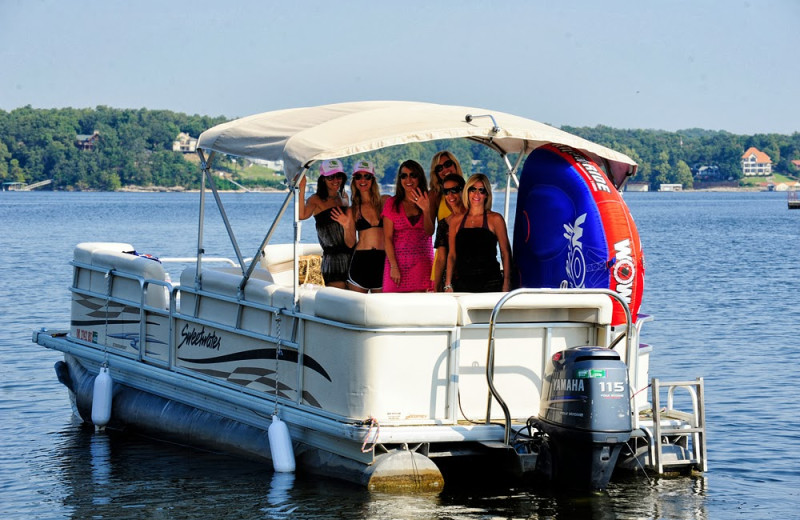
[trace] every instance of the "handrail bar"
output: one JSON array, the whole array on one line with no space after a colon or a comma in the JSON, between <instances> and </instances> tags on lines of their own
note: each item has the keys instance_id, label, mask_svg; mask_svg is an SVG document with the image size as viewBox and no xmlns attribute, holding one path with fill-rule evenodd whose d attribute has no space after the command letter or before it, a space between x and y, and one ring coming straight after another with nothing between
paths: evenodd
<instances>
[{"instance_id":1,"label":"handrail bar","mask_svg":"<svg viewBox=\"0 0 800 520\"><path fill-rule=\"evenodd\" d=\"M189 263L197 261L197 257L159 257L159 261L163 263ZM210 257L203 255L203 262L217 262L226 263L233 267L240 267L234 260L226 257Z\"/></svg>"},{"instance_id":2,"label":"handrail bar","mask_svg":"<svg viewBox=\"0 0 800 520\"><path fill-rule=\"evenodd\" d=\"M626 327L625 332L613 341L608 348L612 348L620 341L623 335L626 339L626 356L631 360L631 339L632 319L629 307L622 297L617 293L608 289L562 289L540 288L520 288L507 293L497 302L492 311L489 322L489 333L487 350L486 377L489 390L487 401L487 410L485 424L490 424L492 398L496 399L503 410L505 421L504 443L508 446L511 427L511 418L508 406L499 394L493 383L494 373L494 332L496 320L500 310L510 299L523 294L601 294L609 296L615 299L621 304L626 316Z\"/></svg>"}]
</instances>

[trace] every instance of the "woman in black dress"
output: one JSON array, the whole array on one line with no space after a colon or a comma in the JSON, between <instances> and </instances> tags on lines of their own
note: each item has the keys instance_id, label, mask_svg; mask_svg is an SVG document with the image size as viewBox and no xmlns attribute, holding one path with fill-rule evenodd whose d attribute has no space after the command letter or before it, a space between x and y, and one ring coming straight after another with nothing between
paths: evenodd
<instances>
[{"instance_id":1,"label":"woman in black dress","mask_svg":"<svg viewBox=\"0 0 800 520\"><path fill-rule=\"evenodd\" d=\"M314 215L319 242L323 249L321 269L325 285L344 289L346 285L347 275L352 249L355 244L355 234L345 233L350 216L348 209L349 199L344 190L347 178L340 160L326 160L320 164L320 174L316 193L305 200L306 176L299 183L299 219L304 220Z\"/></svg>"},{"instance_id":2,"label":"woman in black dress","mask_svg":"<svg viewBox=\"0 0 800 520\"><path fill-rule=\"evenodd\" d=\"M464 188L462 197L467 210L463 215L454 215L450 223L448 236L449 246L445 288L445 292L490 292L510 290L511 254L506 225L502 215L491 210L492 204L492 191L488 178L482 174L474 174L468 180ZM502 264L502 273L497 258L497 249L499 245Z\"/></svg>"}]
</instances>

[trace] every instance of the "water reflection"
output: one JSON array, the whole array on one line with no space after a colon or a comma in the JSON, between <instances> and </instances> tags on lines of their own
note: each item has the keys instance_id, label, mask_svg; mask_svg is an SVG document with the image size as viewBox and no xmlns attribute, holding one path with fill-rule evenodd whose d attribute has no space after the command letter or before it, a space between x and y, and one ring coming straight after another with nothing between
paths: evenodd
<instances>
[{"instance_id":1,"label":"water reflection","mask_svg":"<svg viewBox=\"0 0 800 520\"><path fill-rule=\"evenodd\" d=\"M90 443L91 471L93 485L98 492L93 498L94 504L108 504L111 500L104 491L106 492L111 481L111 449L110 440L105 431L98 431L92 437Z\"/></svg>"},{"instance_id":2,"label":"water reflection","mask_svg":"<svg viewBox=\"0 0 800 520\"><path fill-rule=\"evenodd\" d=\"M295 480L295 473L275 472L271 478L269 491L267 495L267 499L271 507L267 512L271 513L271 516L278 517L287 517L296 511L297 507L293 506L291 493Z\"/></svg>"}]
</instances>

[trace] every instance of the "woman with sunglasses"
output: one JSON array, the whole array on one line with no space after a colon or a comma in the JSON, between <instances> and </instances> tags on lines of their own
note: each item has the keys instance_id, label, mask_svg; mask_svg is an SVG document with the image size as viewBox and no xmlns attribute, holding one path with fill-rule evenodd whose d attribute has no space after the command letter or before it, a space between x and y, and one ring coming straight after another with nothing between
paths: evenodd
<instances>
[{"instance_id":1,"label":"woman with sunglasses","mask_svg":"<svg viewBox=\"0 0 800 520\"><path fill-rule=\"evenodd\" d=\"M431 214L439 226L443 220L451 215L452 211L445 201L443 191L443 183L446 176L454 174L464 178L462 169L458 160L452 152L444 150L435 154L431 161L429 195L431 206ZM439 234L437 230L435 249L434 266L431 277L435 290L441 291L442 277L447 259L439 243Z\"/></svg>"},{"instance_id":2,"label":"woman with sunglasses","mask_svg":"<svg viewBox=\"0 0 800 520\"><path fill-rule=\"evenodd\" d=\"M345 289L346 285L347 275L352 249L356 242L355 233L345 233L345 229L350 227L347 222L351 217L348 211L349 199L344 190L347 178L340 160L326 160L321 163L316 193L305 200L306 176L302 178L299 185L299 219L304 220L314 216L318 238L323 250L321 269L325 285Z\"/></svg>"},{"instance_id":3,"label":"woman with sunglasses","mask_svg":"<svg viewBox=\"0 0 800 520\"><path fill-rule=\"evenodd\" d=\"M432 236L434 229L433 221L430 215L430 206L423 167L414 160L407 160L400 165L396 179L395 195L387 200L383 210L386 259L383 280L383 292L412 292L427 291L431 289L431 272L433 259Z\"/></svg>"},{"instance_id":4,"label":"woman with sunglasses","mask_svg":"<svg viewBox=\"0 0 800 520\"><path fill-rule=\"evenodd\" d=\"M384 269L386 256L383 219L381 214L388 195L381 196L375 174L373 162L361 160L354 166L351 184L352 202L347 232L358 236L348 271L347 288L362 293L373 292L382 292Z\"/></svg>"},{"instance_id":5,"label":"woman with sunglasses","mask_svg":"<svg viewBox=\"0 0 800 520\"><path fill-rule=\"evenodd\" d=\"M450 223L448 255L445 292L493 292L510 290L511 254L505 221L499 213L491 211L492 203L491 186L487 177L482 174L474 174L467 180L462 196L466 211L463 215L454 216ZM503 270L502 274L497 259L497 248L499 244Z\"/></svg>"},{"instance_id":6,"label":"woman with sunglasses","mask_svg":"<svg viewBox=\"0 0 800 520\"><path fill-rule=\"evenodd\" d=\"M433 271L433 275L434 287L437 292L443 292L444 276L449 247L448 235L449 231L449 222L456 216L462 215L466 210L462 200L462 193L465 185L465 181L463 177L455 173L451 173L444 178L442 184L442 200L451 214L446 217L439 220L438 222L434 244L435 253Z\"/></svg>"}]
</instances>

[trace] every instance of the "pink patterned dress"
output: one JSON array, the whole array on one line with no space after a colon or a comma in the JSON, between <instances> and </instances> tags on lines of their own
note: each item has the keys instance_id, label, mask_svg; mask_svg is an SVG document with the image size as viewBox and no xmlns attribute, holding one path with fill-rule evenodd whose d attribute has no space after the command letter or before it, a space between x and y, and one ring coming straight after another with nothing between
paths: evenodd
<instances>
[{"instance_id":1,"label":"pink patterned dress","mask_svg":"<svg viewBox=\"0 0 800 520\"><path fill-rule=\"evenodd\" d=\"M415 219L413 224L406 215L402 205L397 212L394 207L395 197L390 197L387 201L382 212L382 216L391 220L393 224L393 242L397 261L401 276L401 281L399 285L394 283L390 276L390 266L388 258L385 262L383 280L383 292L423 292L431 288L431 276L433 257L432 237L425 232L422 213Z\"/></svg>"}]
</instances>

